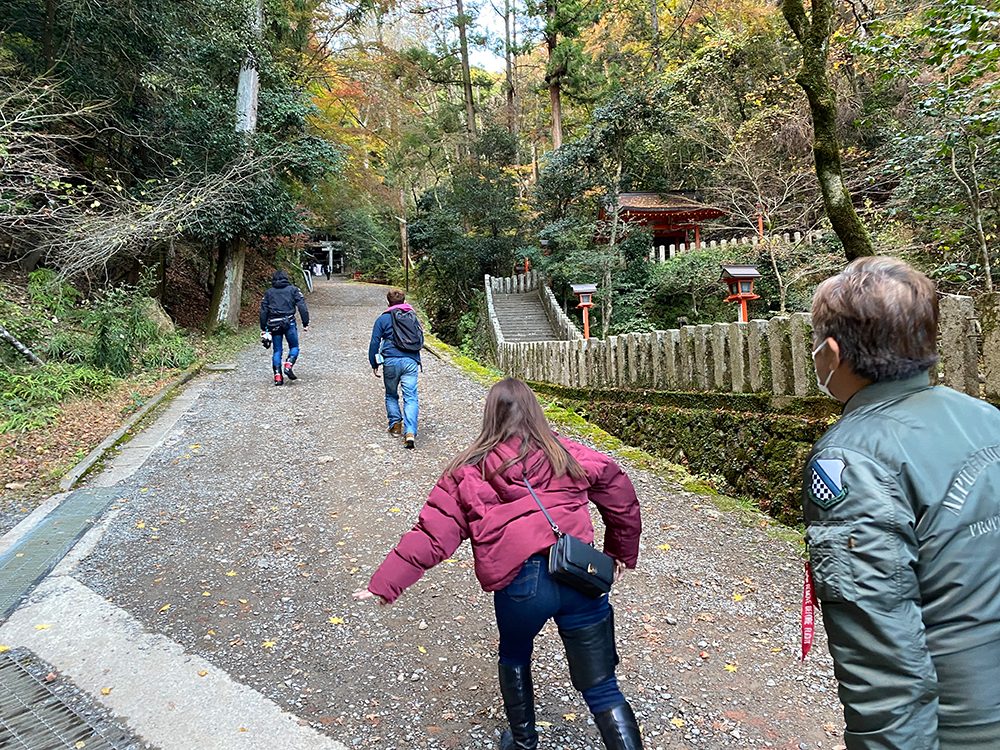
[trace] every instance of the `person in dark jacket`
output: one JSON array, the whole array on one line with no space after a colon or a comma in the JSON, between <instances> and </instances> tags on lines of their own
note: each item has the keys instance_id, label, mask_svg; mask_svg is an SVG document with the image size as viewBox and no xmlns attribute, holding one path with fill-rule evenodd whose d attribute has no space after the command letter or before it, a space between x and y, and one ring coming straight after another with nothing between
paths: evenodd
<instances>
[{"instance_id":1,"label":"person in dark jacket","mask_svg":"<svg viewBox=\"0 0 1000 750\"><path fill-rule=\"evenodd\" d=\"M418 370L421 364L419 351L406 351L396 347L393 333L392 310L397 309L412 310L411 306L405 303L405 293L399 289L391 289L387 294L388 308L375 320L368 350L369 363L375 376L379 377L379 364L383 367L383 378L385 390L385 402L388 420L388 432L395 437L405 433L405 448L414 449L419 412L417 388ZM400 409L399 394L401 388L404 408Z\"/></svg>"},{"instance_id":2,"label":"person in dark jacket","mask_svg":"<svg viewBox=\"0 0 1000 750\"><path fill-rule=\"evenodd\" d=\"M262 337L269 333L273 344L272 364L275 386L282 386L285 376L290 380L297 379L293 367L299 355L299 342L295 314L297 308L302 320L303 330L307 332L309 324L309 312L303 295L299 289L290 283L287 273L283 270L276 270L272 277L272 286L263 296L260 309L260 324ZM288 356L282 369L283 339L287 339L289 348Z\"/></svg>"},{"instance_id":3,"label":"person in dark jacket","mask_svg":"<svg viewBox=\"0 0 1000 750\"><path fill-rule=\"evenodd\" d=\"M486 400L482 432L472 445L451 461L431 493L414 528L404 535L356 598L378 597L390 604L428 569L452 555L464 539L471 539L477 577L484 591L493 592L499 636L499 683L510 729L501 735L501 750L534 750L538 745L530 664L534 638L550 618L554 618L565 647L572 683L584 696L608 750L640 750L642 745L636 718L618 686L612 608L606 594L593 599L550 578L547 554L557 537L528 489L528 481L561 531L590 543L595 538L588 503L595 503L606 525L603 551L615 560L615 574L636 566L641 528L640 511L633 483L610 457L575 442L555 437L535 396L521 380L505 379L493 386Z\"/></svg>"},{"instance_id":4,"label":"person in dark jacket","mask_svg":"<svg viewBox=\"0 0 1000 750\"><path fill-rule=\"evenodd\" d=\"M844 740L848 750L997 750L1000 746L1000 505L1000 412L987 402L929 382L928 370L937 364L937 294L932 281L896 258L860 258L817 287L812 306L816 371L820 389L845 404L842 417L816 444L806 464L802 495L815 592L820 601L846 722Z\"/></svg>"}]
</instances>

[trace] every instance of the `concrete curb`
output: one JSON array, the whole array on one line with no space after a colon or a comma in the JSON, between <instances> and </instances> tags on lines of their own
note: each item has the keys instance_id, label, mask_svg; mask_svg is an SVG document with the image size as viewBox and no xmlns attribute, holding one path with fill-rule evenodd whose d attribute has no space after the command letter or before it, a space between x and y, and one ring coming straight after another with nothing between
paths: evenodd
<instances>
[{"instance_id":1,"label":"concrete curb","mask_svg":"<svg viewBox=\"0 0 1000 750\"><path fill-rule=\"evenodd\" d=\"M72 468L60 481L59 487L61 492L68 492L84 474L88 471L136 424L140 421L168 395L181 386L187 383L200 373L206 362L202 361L193 365L158 391L138 412L131 417L93 450L79 463Z\"/></svg>"}]
</instances>

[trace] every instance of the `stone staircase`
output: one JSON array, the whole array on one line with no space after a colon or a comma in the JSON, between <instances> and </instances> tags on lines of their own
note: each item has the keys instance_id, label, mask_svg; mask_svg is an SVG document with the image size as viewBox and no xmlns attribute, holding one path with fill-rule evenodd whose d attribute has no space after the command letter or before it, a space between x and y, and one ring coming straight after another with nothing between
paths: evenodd
<instances>
[{"instance_id":1,"label":"stone staircase","mask_svg":"<svg viewBox=\"0 0 1000 750\"><path fill-rule=\"evenodd\" d=\"M548 341L556 341L562 338L556 331L546 314L538 290L524 293L493 293L493 306L505 341L513 343Z\"/></svg>"}]
</instances>

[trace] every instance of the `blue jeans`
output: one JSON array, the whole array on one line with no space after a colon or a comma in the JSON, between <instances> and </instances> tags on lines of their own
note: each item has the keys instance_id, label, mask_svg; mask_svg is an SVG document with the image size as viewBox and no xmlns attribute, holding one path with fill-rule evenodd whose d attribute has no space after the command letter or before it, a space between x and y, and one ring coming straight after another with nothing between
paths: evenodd
<instances>
[{"instance_id":1,"label":"blue jeans","mask_svg":"<svg viewBox=\"0 0 1000 750\"><path fill-rule=\"evenodd\" d=\"M287 331L283 334L277 333L272 333L272 344L273 348L272 363L274 368L280 368L282 363L282 356L283 338L287 339L289 347L288 360L294 362L299 353L299 344L296 324L294 320Z\"/></svg>"},{"instance_id":2,"label":"blue jeans","mask_svg":"<svg viewBox=\"0 0 1000 750\"><path fill-rule=\"evenodd\" d=\"M416 361L407 357L387 357L383 363L383 377L385 389L385 401L389 428L401 421L404 423L404 433L417 435L418 411L417 380L419 366ZM401 414L399 400L399 392L402 387L403 407Z\"/></svg>"},{"instance_id":3,"label":"blue jeans","mask_svg":"<svg viewBox=\"0 0 1000 750\"><path fill-rule=\"evenodd\" d=\"M553 618L561 631L574 630L598 623L611 614L611 606L606 595L593 599L553 580L548 573L548 560L546 555L534 555L527 560L515 579L505 588L494 593L494 602L500 639L499 648L499 660L502 665L517 666L530 664L534 638L549 619ZM626 701L613 677L583 692L583 696L592 713L597 713Z\"/></svg>"}]
</instances>

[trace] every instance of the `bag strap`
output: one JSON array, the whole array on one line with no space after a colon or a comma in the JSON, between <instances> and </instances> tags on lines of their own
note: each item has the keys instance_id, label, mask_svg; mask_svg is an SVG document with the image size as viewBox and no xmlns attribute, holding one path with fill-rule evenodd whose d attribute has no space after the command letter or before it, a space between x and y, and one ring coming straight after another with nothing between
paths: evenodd
<instances>
[{"instance_id":1,"label":"bag strap","mask_svg":"<svg viewBox=\"0 0 1000 750\"><path fill-rule=\"evenodd\" d=\"M523 472L523 476L526 486L534 499L542 511L555 534L560 538L564 535L559 529L538 497L528 481L526 472L526 468Z\"/></svg>"}]
</instances>

